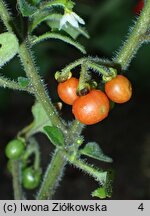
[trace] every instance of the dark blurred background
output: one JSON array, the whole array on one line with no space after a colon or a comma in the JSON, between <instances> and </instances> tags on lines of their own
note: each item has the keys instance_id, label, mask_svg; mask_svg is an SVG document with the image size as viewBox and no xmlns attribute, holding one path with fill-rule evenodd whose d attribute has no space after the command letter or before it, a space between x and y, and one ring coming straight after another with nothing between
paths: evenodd
<instances>
[{"instance_id":1,"label":"dark blurred background","mask_svg":"<svg viewBox=\"0 0 150 216\"><path fill-rule=\"evenodd\" d=\"M86 141L97 141L100 145L106 154L112 157L114 161L112 165L92 160L89 161L100 167L107 168L113 167L115 171L115 176L112 199L150 199L150 102L150 45L146 44L139 51L135 58L132 62L126 74L133 84L133 96L131 101L123 105L116 105L107 119L100 123L92 126L88 126L84 131ZM97 0L79 0L74 10L84 18L91 38L89 40L82 37L78 39L87 49L88 54L101 57L112 58L126 39L129 31L129 27L132 26L137 16L134 12L134 8L139 0L105 0L101 1ZM4 149L8 141L12 139L17 133L21 129L32 121L31 107L34 102L34 98L26 93L20 93L1 88L0 91L0 199L13 199L11 178L6 169L7 160L4 153ZM33 48L40 71L41 76L45 78L50 95L55 103L59 100L56 91L57 84L53 76L56 70L60 69L70 62L82 56L77 50L60 41L50 40L42 43ZM67 166L61 184L54 197L56 199L91 199L90 193L97 188L98 184L93 179L74 168ZM41 134L36 136L39 141L42 154L42 160L43 172L46 168L47 164L54 149L47 139ZM18 59L16 56L12 61L1 69L1 73L14 79L20 76L24 76L22 68L18 63ZM73 118L70 107L64 105L61 115L68 121ZM8 1L15 8L15 1ZM39 27L39 31L42 31L42 27ZM34 198L29 194L30 199Z\"/></svg>"}]
</instances>

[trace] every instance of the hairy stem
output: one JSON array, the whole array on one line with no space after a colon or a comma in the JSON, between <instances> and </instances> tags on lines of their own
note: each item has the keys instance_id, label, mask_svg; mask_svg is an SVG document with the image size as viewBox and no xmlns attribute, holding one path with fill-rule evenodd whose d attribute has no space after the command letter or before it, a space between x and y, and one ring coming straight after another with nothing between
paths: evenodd
<instances>
[{"instance_id":1,"label":"hairy stem","mask_svg":"<svg viewBox=\"0 0 150 216\"><path fill-rule=\"evenodd\" d=\"M121 65L122 70L126 70L130 62L138 50L142 42L142 38L144 34L145 35L147 31L150 26L150 0L147 0L145 4L144 8L141 14L141 15L136 22L127 40L120 51L114 59L115 62Z\"/></svg>"},{"instance_id":2,"label":"hairy stem","mask_svg":"<svg viewBox=\"0 0 150 216\"><path fill-rule=\"evenodd\" d=\"M86 95L87 91L88 93L89 87L87 83L87 81L89 81L91 77L90 76L88 73L88 70L86 64L82 64L81 67L79 82L77 90L78 95L82 95L84 91Z\"/></svg>"},{"instance_id":3,"label":"hairy stem","mask_svg":"<svg viewBox=\"0 0 150 216\"><path fill-rule=\"evenodd\" d=\"M61 179L66 162L63 152L60 150L56 149L51 162L48 167L44 177L44 179L39 192L37 195L36 199L39 200L43 200L52 199L52 197L58 184Z\"/></svg>"},{"instance_id":4,"label":"hairy stem","mask_svg":"<svg viewBox=\"0 0 150 216\"><path fill-rule=\"evenodd\" d=\"M21 168L19 160L15 160L13 161L12 162L12 172L13 182L14 198L16 200L22 200L24 199L21 185Z\"/></svg>"},{"instance_id":5,"label":"hairy stem","mask_svg":"<svg viewBox=\"0 0 150 216\"><path fill-rule=\"evenodd\" d=\"M61 72L60 76L68 78L69 74L70 71L74 68L82 64L86 59L87 58L83 58L76 60L76 61L71 63L61 70Z\"/></svg>"},{"instance_id":6,"label":"hairy stem","mask_svg":"<svg viewBox=\"0 0 150 216\"><path fill-rule=\"evenodd\" d=\"M145 42L150 42L150 35L145 35L142 37L142 41Z\"/></svg>"},{"instance_id":7,"label":"hairy stem","mask_svg":"<svg viewBox=\"0 0 150 216\"><path fill-rule=\"evenodd\" d=\"M69 132L71 136L75 135L77 139L77 135L80 135L82 131L85 126L85 125L81 123L77 120L74 120L72 123L71 127L70 128Z\"/></svg>"},{"instance_id":8,"label":"hairy stem","mask_svg":"<svg viewBox=\"0 0 150 216\"><path fill-rule=\"evenodd\" d=\"M34 169L37 170L40 168L40 154L39 145L35 138L31 137L29 140L29 143L25 152L22 159L23 161L27 161L28 158L32 155L34 155Z\"/></svg>"},{"instance_id":9,"label":"hairy stem","mask_svg":"<svg viewBox=\"0 0 150 216\"><path fill-rule=\"evenodd\" d=\"M9 32L12 32L12 28L10 24L12 21L12 20L11 16L10 16L5 4L2 0L0 2L0 16L3 21L4 24Z\"/></svg>"},{"instance_id":10,"label":"hairy stem","mask_svg":"<svg viewBox=\"0 0 150 216\"><path fill-rule=\"evenodd\" d=\"M19 51L19 55L22 62L24 66L25 71L27 76L30 80L34 89L36 99L41 103L43 107L50 119L53 125L55 125L61 129L63 131L65 131L66 130L64 125L60 119L58 114L49 97L47 92L45 90L44 85L40 77L32 59L32 56L30 52L27 47L27 45L24 41L20 46Z\"/></svg>"},{"instance_id":11,"label":"hairy stem","mask_svg":"<svg viewBox=\"0 0 150 216\"><path fill-rule=\"evenodd\" d=\"M13 80L8 80L10 79L5 78L2 76L0 76L0 87L13 89L14 90L26 91L30 93L33 93L33 91L31 87L30 86L28 87L21 87L18 83Z\"/></svg>"},{"instance_id":12,"label":"hairy stem","mask_svg":"<svg viewBox=\"0 0 150 216\"><path fill-rule=\"evenodd\" d=\"M100 64L95 63L98 62L99 62L97 58L96 59L89 57L84 57L80 59L79 59L74 62L71 63L61 70L61 73L59 72L56 73L56 79L64 80L68 78L69 76L69 72L76 67L80 65L86 65L86 67L95 71L96 71L101 74L106 76L109 75L110 72L109 72L108 68L107 68L104 66Z\"/></svg>"}]
</instances>

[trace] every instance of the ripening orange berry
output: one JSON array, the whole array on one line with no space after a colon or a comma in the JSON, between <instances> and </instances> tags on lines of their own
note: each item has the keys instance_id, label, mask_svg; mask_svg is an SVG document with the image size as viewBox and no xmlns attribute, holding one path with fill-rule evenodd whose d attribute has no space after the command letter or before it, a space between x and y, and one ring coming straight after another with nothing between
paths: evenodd
<instances>
[{"instance_id":1,"label":"ripening orange berry","mask_svg":"<svg viewBox=\"0 0 150 216\"><path fill-rule=\"evenodd\" d=\"M57 91L60 98L63 102L69 105L72 105L74 102L78 97L76 93L79 81L77 78L71 77L71 78L67 80L64 82L58 84L58 86Z\"/></svg>"},{"instance_id":2,"label":"ripening orange berry","mask_svg":"<svg viewBox=\"0 0 150 216\"><path fill-rule=\"evenodd\" d=\"M105 85L105 91L107 95L113 102L120 103L124 103L126 102L131 98L132 94L132 87L131 83L125 76L121 75L118 75L110 81L108 81Z\"/></svg>"},{"instance_id":3,"label":"ripening orange berry","mask_svg":"<svg viewBox=\"0 0 150 216\"><path fill-rule=\"evenodd\" d=\"M108 116L109 108L109 101L105 93L99 90L91 90L88 94L84 96L80 96L79 98L75 100L72 107L72 111L76 119L82 123L87 125L91 125L97 123L101 121Z\"/></svg>"}]
</instances>

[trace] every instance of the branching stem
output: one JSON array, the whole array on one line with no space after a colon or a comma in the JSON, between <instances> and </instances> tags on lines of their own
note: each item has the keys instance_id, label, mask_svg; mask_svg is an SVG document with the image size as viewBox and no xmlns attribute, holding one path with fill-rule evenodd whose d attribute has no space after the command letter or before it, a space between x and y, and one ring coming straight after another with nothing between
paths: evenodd
<instances>
[{"instance_id":1,"label":"branching stem","mask_svg":"<svg viewBox=\"0 0 150 216\"><path fill-rule=\"evenodd\" d=\"M13 160L11 164L12 164L12 172L13 182L14 198L16 200L22 200L24 199L23 194L22 188L21 185L21 168L20 161L18 160Z\"/></svg>"},{"instance_id":2,"label":"branching stem","mask_svg":"<svg viewBox=\"0 0 150 216\"><path fill-rule=\"evenodd\" d=\"M14 80L10 80L2 76L0 76L0 87L7 88L15 90L26 91L29 93L33 94L33 90L31 86L23 87L20 86L19 83L15 82Z\"/></svg>"}]
</instances>

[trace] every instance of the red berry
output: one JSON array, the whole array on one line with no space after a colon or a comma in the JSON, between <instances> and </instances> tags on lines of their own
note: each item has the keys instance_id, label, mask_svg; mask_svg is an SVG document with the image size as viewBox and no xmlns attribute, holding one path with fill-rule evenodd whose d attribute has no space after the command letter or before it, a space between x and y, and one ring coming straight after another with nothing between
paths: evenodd
<instances>
[{"instance_id":1,"label":"red berry","mask_svg":"<svg viewBox=\"0 0 150 216\"><path fill-rule=\"evenodd\" d=\"M59 96L62 101L69 105L72 105L74 102L78 97L76 93L79 81L75 78L73 77L69 79L64 82L58 84L58 86L57 91Z\"/></svg>"},{"instance_id":2,"label":"red berry","mask_svg":"<svg viewBox=\"0 0 150 216\"><path fill-rule=\"evenodd\" d=\"M75 101L72 108L72 111L76 119L82 123L87 125L91 125L97 123L101 121L108 116L109 108L109 101L106 95L102 91L98 90L91 90L87 95L83 96L81 96L77 99Z\"/></svg>"},{"instance_id":3,"label":"red berry","mask_svg":"<svg viewBox=\"0 0 150 216\"><path fill-rule=\"evenodd\" d=\"M110 81L108 81L105 85L105 91L108 97L114 102L118 103L122 103L126 102L131 98L132 94L132 86L130 82L125 76L121 75L118 75Z\"/></svg>"}]
</instances>

